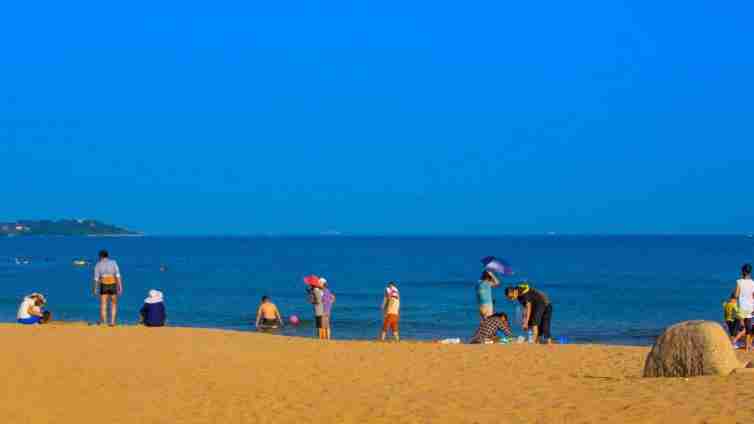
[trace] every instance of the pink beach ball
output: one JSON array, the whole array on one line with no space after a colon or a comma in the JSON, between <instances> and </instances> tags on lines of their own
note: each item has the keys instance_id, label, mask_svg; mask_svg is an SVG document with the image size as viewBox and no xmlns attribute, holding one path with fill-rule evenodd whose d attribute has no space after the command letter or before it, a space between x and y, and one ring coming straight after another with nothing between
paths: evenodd
<instances>
[{"instance_id":1,"label":"pink beach ball","mask_svg":"<svg viewBox=\"0 0 754 424\"><path fill-rule=\"evenodd\" d=\"M297 315L291 315L289 319L289 323L293 325L298 325L300 321Z\"/></svg>"}]
</instances>

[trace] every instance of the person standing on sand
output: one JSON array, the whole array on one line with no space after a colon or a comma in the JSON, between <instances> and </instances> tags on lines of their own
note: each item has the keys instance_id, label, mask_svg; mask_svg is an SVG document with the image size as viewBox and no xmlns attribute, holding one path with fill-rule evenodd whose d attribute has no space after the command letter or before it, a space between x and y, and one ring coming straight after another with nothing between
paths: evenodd
<instances>
[{"instance_id":1,"label":"person standing on sand","mask_svg":"<svg viewBox=\"0 0 754 424\"><path fill-rule=\"evenodd\" d=\"M400 311L400 297L398 289L394 282L389 282L385 292L381 308L383 313L383 323L380 340L385 341L389 329L392 333L395 341L400 341L399 329Z\"/></svg>"},{"instance_id":2,"label":"person standing on sand","mask_svg":"<svg viewBox=\"0 0 754 424\"><path fill-rule=\"evenodd\" d=\"M524 331L531 330L533 338L535 343L540 343L545 341L549 344L552 342L551 333L552 304L546 294L529 286L525 283L515 287L507 287L505 293L508 298L513 301L518 301L524 308L522 323L522 327Z\"/></svg>"},{"instance_id":3,"label":"person standing on sand","mask_svg":"<svg viewBox=\"0 0 754 424\"><path fill-rule=\"evenodd\" d=\"M317 334L319 339L325 339L325 332L323 326L324 307L323 300L323 291L321 287L317 285L312 285L309 290L309 299L313 306L315 318L315 326L317 330Z\"/></svg>"},{"instance_id":4,"label":"person standing on sand","mask_svg":"<svg viewBox=\"0 0 754 424\"><path fill-rule=\"evenodd\" d=\"M742 277L737 282L735 290L735 295L738 300L738 306L739 334L732 340L734 347L741 337L745 336L746 352L750 351L752 346L752 315L754 312L754 281L752 281L752 265L747 263L743 265L741 271Z\"/></svg>"},{"instance_id":5,"label":"person standing on sand","mask_svg":"<svg viewBox=\"0 0 754 424\"><path fill-rule=\"evenodd\" d=\"M494 314L494 305L492 293L492 288L497 287L500 283L496 276L490 271L483 271L476 287L477 300L478 304L480 319L482 320Z\"/></svg>"},{"instance_id":6,"label":"person standing on sand","mask_svg":"<svg viewBox=\"0 0 754 424\"><path fill-rule=\"evenodd\" d=\"M323 306L323 312L322 325L324 332L324 338L330 341L331 337L331 313L332 307L335 302L335 296L329 289L327 281L325 278L321 278L320 283L323 288L323 294L322 298Z\"/></svg>"},{"instance_id":7,"label":"person standing on sand","mask_svg":"<svg viewBox=\"0 0 754 424\"><path fill-rule=\"evenodd\" d=\"M117 262L109 258L109 253L105 250L99 251L99 260L94 269L94 281L93 294L100 297L100 319L98 324L103 324L107 322L107 310L108 300L110 303L111 315L110 326L116 326L117 308L118 296L122 294L123 288L121 276Z\"/></svg>"}]
</instances>

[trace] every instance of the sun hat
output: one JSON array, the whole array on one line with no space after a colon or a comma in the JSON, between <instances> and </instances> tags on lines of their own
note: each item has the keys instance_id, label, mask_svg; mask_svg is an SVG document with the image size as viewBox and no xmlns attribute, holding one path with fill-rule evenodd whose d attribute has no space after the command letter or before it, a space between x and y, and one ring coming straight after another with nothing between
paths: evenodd
<instances>
[{"instance_id":1,"label":"sun hat","mask_svg":"<svg viewBox=\"0 0 754 424\"><path fill-rule=\"evenodd\" d=\"M163 293L157 290L151 289L153 290L149 290L149 297L145 298L144 302L148 304L152 304L159 303L163 301Z\"/></svg>"}]
</instances>

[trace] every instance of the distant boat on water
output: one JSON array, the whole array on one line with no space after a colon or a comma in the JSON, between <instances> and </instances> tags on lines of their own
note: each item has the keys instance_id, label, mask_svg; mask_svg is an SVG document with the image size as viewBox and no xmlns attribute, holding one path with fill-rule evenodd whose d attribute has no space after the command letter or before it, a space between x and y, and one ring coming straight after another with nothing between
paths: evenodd
<instances>
[{"instance_id":1,"label":"distant boat on water","mask_svg":"<svg viewBox=\"0 0 754 424\"><path fill-rule=\"evenodd\" d=\"M72 262L73 266L82 267L86 266L89 264L87 260L83 259L74 259Z\"/></svg>"}]
</instances>

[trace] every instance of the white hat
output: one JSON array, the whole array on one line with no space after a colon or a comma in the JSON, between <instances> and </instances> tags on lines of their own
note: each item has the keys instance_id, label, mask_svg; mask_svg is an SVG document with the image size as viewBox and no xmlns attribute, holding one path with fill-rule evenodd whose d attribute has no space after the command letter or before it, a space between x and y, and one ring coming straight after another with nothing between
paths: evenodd
<instances>
[{"instance_id":1,"label":"white hat","mask_svg":"<svg viewBox=\"0 0 754 424\"><path fill-rule=\"evenodd\" d=\"M148 304L152 304L159 303L163 301L163 293L157 290L153 289L149 291L149 297L148 297L143 301Z\"/></svg>"},{"instance_id":2,"label":"white hat","mask_svg":"<svg viewBox=\"0 0 754 424\"><path fill-rule=\"evenodd\" d=\"M327 282L327 280L323 277L322 276L319 280L319 282L320 286L324 286Z\"/></svg>"}]
</instances>

